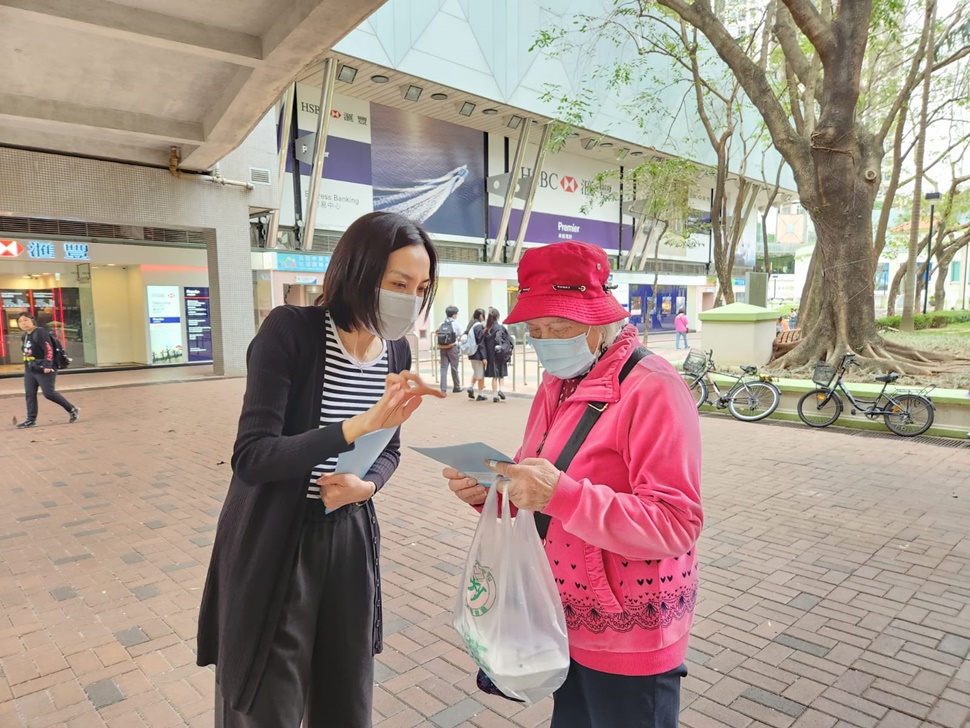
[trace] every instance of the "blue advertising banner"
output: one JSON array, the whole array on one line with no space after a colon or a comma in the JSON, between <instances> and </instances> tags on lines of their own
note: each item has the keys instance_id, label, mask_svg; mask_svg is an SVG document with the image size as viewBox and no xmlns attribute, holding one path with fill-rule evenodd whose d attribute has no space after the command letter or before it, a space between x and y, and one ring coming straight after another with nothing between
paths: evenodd
<instances>
[{"instance_id":1,"label":"blue advertising banner","mask_svg":"<svg viewBox=\"0 0 970 728\"><path fill-rule=\"evenodd\" d=\"M276 253L276 269L281 271L300 272L325 272L330 262L330 256L317 255L294 253Z\"/></svg>"},{"instance_id":2,"label":"blue advertising banner","mask_svg":"<svg viewBox=\"0 0 970 728\"><path fill-rule=\"evenodd\" d=\"M212 361L213 357L212 344L210 300L208 287L184 287L184 296L188 345L188 361L193 362Z\"/></svg>"},{"instance_id":3,"label":"blue advertising banner","mask_svg":"<svg viewBox=\"0 0 970 728\"><path fill-rule=\"evenodd\" d=\"M371 148L374 210L387 210L400 213L423 224L430 232L482 239L485 234L485 163L483 149L484 138L482 132L435 119L376 104L371 104Z\"/></svg>"}]
</instances>

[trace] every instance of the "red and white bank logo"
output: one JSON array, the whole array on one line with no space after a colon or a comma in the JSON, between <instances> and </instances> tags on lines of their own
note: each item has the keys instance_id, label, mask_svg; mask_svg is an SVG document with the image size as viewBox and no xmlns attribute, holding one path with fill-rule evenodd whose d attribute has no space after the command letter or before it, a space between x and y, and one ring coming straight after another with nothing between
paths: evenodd
<instances>
[{"instance_id":1,"label":"red and white bank logo","mask_svg":"<svg viewBox=\"0 0 970 728\"><path fill-rule=\"evenodd\" d=\"M0 240L0 257L16 257L22 254L25 249L17 240Z\"/></svg>"},{"instance_id":2,"label":"red and white bank logo","mask_svg":"<svg viewBox=\"0 0 970 728\"><path fill-rule=\"evenodd\" d=\"M330 113L331 117L335 119L339 119L343 116L342 115L340 111L335 109L332 109Z\"/></svg>"},{"instance_id":3,"label":"red and white bank logo","mask_svg":"<svg viewBox=\"0 0 970 728\"><path fill-rule=\"evenodd\" d=\"M576 179L570 176L563 176L560 181L560 185L563 190L569 193L573 193L578 189L579 185Z\"/></svg>"}]
</instances>

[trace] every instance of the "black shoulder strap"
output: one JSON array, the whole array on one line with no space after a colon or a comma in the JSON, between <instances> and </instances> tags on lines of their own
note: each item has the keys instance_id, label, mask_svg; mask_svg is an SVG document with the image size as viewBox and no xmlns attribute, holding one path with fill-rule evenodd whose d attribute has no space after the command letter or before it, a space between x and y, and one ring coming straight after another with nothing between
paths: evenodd
<instances>
[{"instance_id":1,"label":"black shoulder strap","mask_svg":"<svg viewBox=\"0 0 970 728\"><path fill-rule=\"evenodd\" d=\"M572 434L555 462L555 467L562 472L566 471L577 453L601 415L608 407L608 403L596 402L589 402L586 409ZM619 382L622 383L639 361L653 353L644 347L637 347L632 353L624 365L619 375ZM538 511L534 516L537 530L541 539L546 539L551 517Z\"/></svg>"}]
</instances>

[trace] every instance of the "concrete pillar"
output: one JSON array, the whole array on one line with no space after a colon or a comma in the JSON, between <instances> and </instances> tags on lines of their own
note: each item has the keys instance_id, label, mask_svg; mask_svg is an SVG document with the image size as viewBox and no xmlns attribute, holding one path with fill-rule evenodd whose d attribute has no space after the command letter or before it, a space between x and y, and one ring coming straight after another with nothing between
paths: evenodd
<instances>
[{"instance_id":1,"label":"concrete pillar","mask_svg":"<svg viewBox=\"0 0 970 728\"><path fill-rule=\"evenodd\" d=\"M255 333L253 284L248 219L224 218L220 227L207 234L207 251L213 349L213 373L222 376L241 376L246 374L246 350Z\"/></svg>"},{"instance_id":2,"label":"concrete pillar","mask_svg":"<svg viewBox=\"0 0 970 728\"><path fill-rule=\"evenodd\" d=\"M469 292L468 279L464 278L456 278L452 280L452 304L458 307L459 311L459 315L458 319L464 327L470 318L473 309L469 307Z\"/></svg>"},{"instance_id":3,"label":"concrete pillar","mask_svg":"<svg viewBox=\"0 0 970 728\"><path fill-rule=\"evenodd\" d=\"M503 279L501 280L493 279L489 288L490 299L486 306L493 306L500 312L502 320L509 313L508 302L508 288L509 282Z\"/></svg>"}]
</instances>

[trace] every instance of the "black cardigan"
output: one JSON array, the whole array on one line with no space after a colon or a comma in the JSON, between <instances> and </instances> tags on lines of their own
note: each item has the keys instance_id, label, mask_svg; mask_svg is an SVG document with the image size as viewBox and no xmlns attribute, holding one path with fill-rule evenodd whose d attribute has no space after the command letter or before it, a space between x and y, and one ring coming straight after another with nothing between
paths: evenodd
<instances>
[{"instance_id":1,"label":"black cardigan","mask_svg":"<svg viewBox=\"0 0 970 728\"><path fill-rule=\"evenodd\" d=\"M199 618L197 665L215 664L221 692L234 710L246 711L250 708L267 659L289 583L290 573L307 504L306 494L312 469L329 458L354 448L346 443L341 425L318 426L325 365L325 310L318 307L281 306L271 311L248 349L246 389L232 459L233 476L218 522ZM400 457L400 430L365 477L381 488L397 468ZM412 355L406 340L388 342L389 372L409 370ZM382 650L379 590L373 651ZM377 538L376 512L369 501L367 505Z\"/></svg>"}]
</instances>

